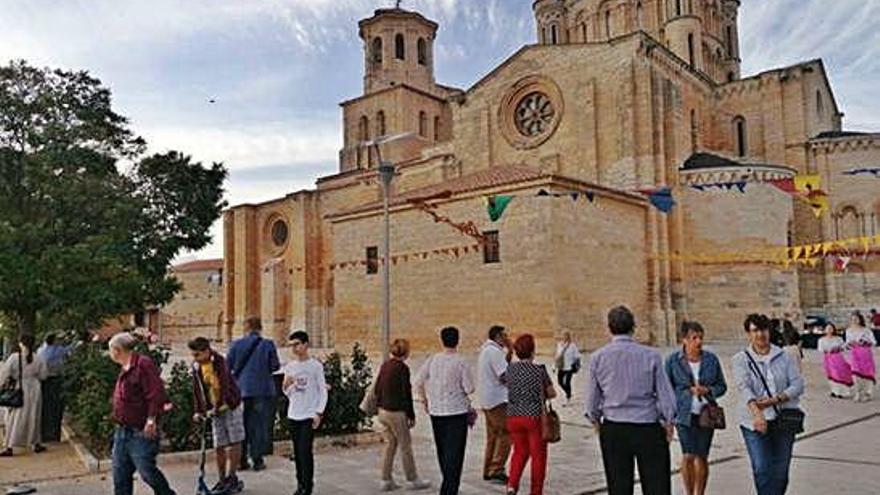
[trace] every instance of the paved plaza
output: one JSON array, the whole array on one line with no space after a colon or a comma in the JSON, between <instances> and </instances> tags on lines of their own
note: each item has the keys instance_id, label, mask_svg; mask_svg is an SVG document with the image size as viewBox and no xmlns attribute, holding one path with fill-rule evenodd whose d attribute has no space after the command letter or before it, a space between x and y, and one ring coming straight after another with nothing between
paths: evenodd
<instances>
[{"instance_id":1,"label":"paved plaza","mask_svg":"<svg viewBox=\"0 0 880 495\"><path fill-rule=\"evenodd\" d=\"M880 493L880 400L865 404L830 399L822 372L821 355L814 351L807 351L804 367L808 385L804 405L808 415L807 431L796 444L790 495L847 494L874 495ZM564 421L562 442L551 446L548 479L545 492L550 495L567 495L605 493L605 484L597 438L583 417L583 398L578 396L572 406L558 409ZM62 495L87 495L111 493L109 474L88 475L82 467L71 461L71 450L57 444L49 456L25 456L0 460L0 485L14 480L43 479L35 483L41 494ZM316 494L378 494L378 466L382 446L378 446L323 452L316 456ZM717 434L712 453L709 493L737 495L753 493L747 455L738 428L734 426ZM260 473L245 472L246 494L261 495L292 493L295 487L292 463L280 456L269 460L269 469ZM485 431L481 422L471 431L461 495L504 493L503 487L484 483L481 478L482 452ZM439 475L428 419L420 412L414 438L418 466L423 477L438 481ZM180 495L194 492L195 464L166 464L163 468ZM738 349L738 345L725 344L711 347L721 356L728 381L732 378L729 368L730 358ZM722 401L732 421L736 392L732 389ZM575 378L575 394L582 395L585 377L583 373ZM151 491L140 483L135 495L146 495ZM678 446L676 441L673 445L673 465L677 466ZM682 493L676 476L674 480L675 493ZM520 492L527 492L527 477ZM398 464L396 477L403 479ZM410 364L417 368L419 360Z\"/></svg>"}]
</instances>

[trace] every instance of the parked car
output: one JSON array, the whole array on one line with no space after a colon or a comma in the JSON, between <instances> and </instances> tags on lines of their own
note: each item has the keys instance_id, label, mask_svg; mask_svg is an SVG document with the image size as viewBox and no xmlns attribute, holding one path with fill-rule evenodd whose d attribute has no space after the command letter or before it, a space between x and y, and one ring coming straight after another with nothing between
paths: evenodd
<instances>
[{"instance_id":1,"label":"parked car","mask_svg":"<svg viewBox=\"0 0 880 495\"><path fill-rule=\"evenodd\" d=\"M804 321L804 327L801 333L801 342L802 348L816 349L818 345L818 341L824 334L826 325L831 321L826 316L822 315L806 315Z\"/></svg>"}]
</instances>

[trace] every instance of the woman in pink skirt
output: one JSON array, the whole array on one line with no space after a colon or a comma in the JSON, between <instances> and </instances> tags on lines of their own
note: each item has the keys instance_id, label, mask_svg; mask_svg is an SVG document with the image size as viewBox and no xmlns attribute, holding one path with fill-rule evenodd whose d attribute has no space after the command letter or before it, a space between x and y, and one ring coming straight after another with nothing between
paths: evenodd
<instances>
[{"instance_id":1,"label":"woman in pink skirt","mask_svg":"<svg viewBox=\"0 0 880 495\"><path fill-rule=\"evenodd\" d=\"M873 347L877 345L873 332L865 326L865 319L858 310L852 314L850 327L846 331L846 342L851 354L851 364L855 382L854 401L859 402L866 402L872 399L874 386L876 382L876 368L873 356Z\"/></svg>"},{"instance_id":2,"label":"woman in pink skirt","mask_svg":"<svg viewBox=\"0 0 880 495\"><path fill-rule=\"evenodd\" d=\"M825 328L825 336L819 339L818 344L818 350L824 354L824 367L826 375L831 391L831 398L849 398L851 394L851 388L853 385L853 375L851 367L844 357L844 353L846 346L844 339L837 335L837 329L833 323L828 323Z\"/></svg>"}]
</instances>

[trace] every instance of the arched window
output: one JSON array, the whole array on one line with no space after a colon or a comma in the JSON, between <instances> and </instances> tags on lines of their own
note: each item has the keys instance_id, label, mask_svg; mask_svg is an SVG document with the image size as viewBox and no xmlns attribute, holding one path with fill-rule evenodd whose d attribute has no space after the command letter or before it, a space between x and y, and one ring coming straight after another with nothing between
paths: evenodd
<instances>
[{"instance_id":1,"label":"arched window","mask_svg":"<svg viewBox=\"0 0 880 495\"><path fill-rule=\"evenodd\" d=\"M405 60L405 42L403 34L398 33L395 37L395 58L401 60Z\"/></svg>"},{"instance_id":2,"label":"arched window","mask_svg":"<svg viewBox=\"0 0 880 495\"><path fill-rule=\"evenodd\" d=\"M585 22L581 24L582 38L582 39L585 44L588 40L587 35L587 26L586 22Z\"/></svg>"},{"instance_id":3,"label":"arched window","mask_svg":"<svg viewBox=\"0 0 880 495\"><path fill-rule=\"evenodd\" d=\"M387 134L386 129L386 123L384 111L378 111L376 118L376 133L377 137L385 136Z\"/></svg>"},{"instance_id":4,"label":"arched window","mask_svg":"<svg viewBox=\"0 0 880 495\"><path fill-rule=\"evenodd\" d=\"M638 29L642 29L644 26L644 17L643 6L641 2L638 2L636 8L636 25Z\"/></svg>"},{"instance_id":5,"label":"arched window","mask_svg":"<svg viewBox=\"0 0 880 495\"><path fill-rule=\"evenodd\" d=\"M605 27L606 37L610 39L612 34L611 27L611 13L610 11L606 11L605 16Z\"/></svg>"},{"instance_id":6,"label":"arched window","mask_svg":"<svg viewBox=\"0 0 880 495\"><path fill-rule=\"evenodd\" d=\"M419 135L422 137L427 137L427 125L428 125L426 112L422 111L419 114Z\"/></svg>"},{"instance_id":7,"label":"arched window","mask_svg":"<svg viewBox=\"0 0 880 495\"><path fill-rule=\"evenodd\" d=\"M367 141L370 139L369 128L369 120L367 116L361 116L359 123L359 141Z\"/></svg>"},{"instance_id":8,"label":"arched window","mask_svg":"<svg viewBox=\"0 0 880 495\"><path fill-rule=\"evenodd\" d=\"M821 93L818 89L816 92L816 103L817 115L821 117L824 113L824 101Z\"/></svg>"},{"instance_id":9,"label":"arched window","mask_svg":"<svg viewBox=\"0 0 880 495\"><path fill-rule=\"evenodd\" d=\"M559 40L558 31L558 27L556 24L552 24L554 25L551 25L551 44L555 45L558 44Z\"/></svg>"},{"instance_id":10,"label":"arched window","mask_svg":"<svg viewBox=\"0 0 880 495\"><path fill-rule=\"evenodd\" d=\"M728 72L727 79L728 82L733 82L735 79L735 74L733 71L729 71L731 72Z\"/></svg>"},{"instance_id":11,"label":"arched window","mask_svg":"<svg viewBox=\"0 0 880 495\"><path fill-rule=\"evenodd\" d=\"M547 31L545 27L542 27L541 30L541 42L545 44L546 44L548 39L547 36Z\"/></svg>"},{"instance_id":12,"label":"arched window","mask_svg":"<svg viewBox=\"0 0 880 495\"><path fill-rule=\"evenodd\" d=\"M417 47L418 65L427 65L428 54L427 53L427 43L424 38L419 38L417 43Z\"/></svg>"},{"instance_id":13,"label":"arched window","mask_svg":"<svg viewBox=\"0 0 880 495\"><path fill-rule=\"evenodd\" d=\"M675 16L681 16L682 14L682 5L681 0L675 0Z\"/></svg>"},{"instance_id":14,"label":"arched window","mask_svg":"<svg viewBox=\"0 0 880 495\"><path fill-rule=\"evenodd\" d=\"M688 35L688 49L689 63L691 68L695 68L695 51L694 36L691 32Z\"/></svg>"},{"instance_id":15,"label":"arched window","mask_svg":"<svg viewBox=\"0 0 880 495\"><path fill-rule=\"evenodd\" d=\"M727 25L725 33L725 40L728 58L734 58L735 54L734 53L733 26Z\"/></svg>"},{"instance_id":16,"label":"arched window","mask_svg":"<svg viewBox=\"0 0 880 495\"><path fill-rule=\"evenodd\" d=\"M381 37L377 37L373 39L371 49L371 58L374 64L381 64L383 60L383 42Z\"/></svg>"},{"instance_id":17,"label":"arched window","mask_svg":"<svg viewBox=\"0 0 880 495\"><path fill-rule=\"evenodd\" d=\"M747 127L746 120L741 116L737 116L733 121L733 129L735 140L735 147L738 157L744 157L748 154L747 141Z\"/></svg>"},{"instance_id":18,"label":"arched window","mask_svg":"<svg viewBox=\"0 0 880 495\"><path fill-rule=\"evenodd\" d=\"M440 136L441 120L439 116L435 116L434 118L433 127L434 141L440 141Z\"/></svg>"},{"instance_id":19,"label":"arched window","mask_svg":"<svg viewBox=\"0 0 880 495\"><path fill-rule=\"evenodd\" d=\"M698 126L697 121L696 110L692 109L690 112L690 124L691 136L692 152L696 153L699 147L698 144Z\"/></svg>"}]
</instances>

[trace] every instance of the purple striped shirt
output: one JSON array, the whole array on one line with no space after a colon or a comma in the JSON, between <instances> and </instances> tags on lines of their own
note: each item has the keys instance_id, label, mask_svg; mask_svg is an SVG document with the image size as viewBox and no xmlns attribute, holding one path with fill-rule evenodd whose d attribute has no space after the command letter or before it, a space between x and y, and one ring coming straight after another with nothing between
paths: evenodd
<instances>
[{"instance_id":1,"label":"purple striped shirt","mask_svg":"<svg viewBox=\"0 0 880 495\"><path fill-rule=\"evenodd\" d=\"M606 420L615 422L644 424L659 423L673 423L676 412L676 399L663 365L662 357L659 352L638 343L629 335L613 337L611 342L594 353L591 359L586 395L586 417L595 423Z\"/></svg>"}]
</instances>

